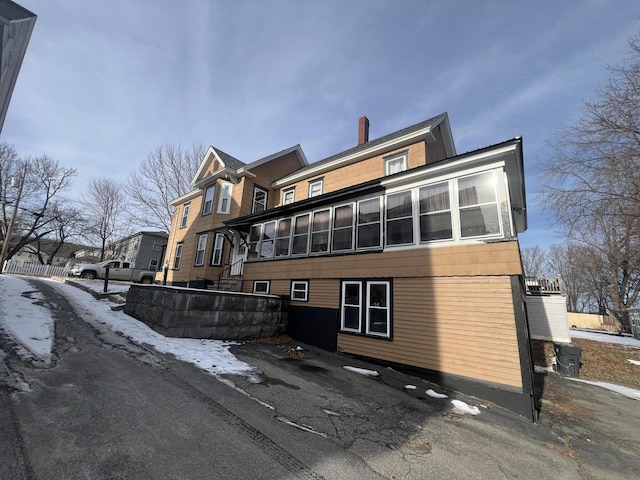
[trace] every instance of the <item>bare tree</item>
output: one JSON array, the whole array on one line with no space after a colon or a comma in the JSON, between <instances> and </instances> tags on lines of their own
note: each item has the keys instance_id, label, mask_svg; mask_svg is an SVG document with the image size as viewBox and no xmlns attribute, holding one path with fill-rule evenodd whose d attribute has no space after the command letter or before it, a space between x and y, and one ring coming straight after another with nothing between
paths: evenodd
<instances>
[{"instance_id":1,"label":"bare tree","mask_svg":"<svg viewBox=\"0 0 640 480\"><path fill-rule=\"evenodd\" d=\"M206 151L201 145L193 145L191 150L186 150L182 146L164 145L149 153L139 167L129 178L124 190L129 198L128 213L132 222L141 227L153 227L169 232L173 211L170 201L183 195L192 190L191 182L203 158Z\"/></svg>"},{"instance_id":2,"label":"bare tree","mask_svg":"<svg viewBox=\"0 0 640 480\"><path fill-rule=\"evenodd\" d=\"M55 207L56 201L70 185L77 170L60 167L59 162L45 156L21 160L12 148L4 144L0 144L0 198L2 222L0 237L3 242L8 241L8 246L5 259L9 259L25 246L31 244L55 231L55 223L58 218L58 211ZM8 238L8 226L13 215L14 219L11 238ZM11 187L12 184L20 187L16 189Z\"/></svg>"},{"instance_id":3,"label":"bare tree","mask_svg":"<svg viewBox=\"0 0 640 480\"><path fill-rule=\"evenodd\" d=\"M540 277L544 275L544 271L546 264L546 253L538 245L530 247L525 247L521 249L521 254L524 272L526 276L535 277Z\"/></svg>"},{"instance_id":4,"label":"bare tree","mask_svg":"<svg viewBox=\"0 0 640 480\"><path fill-rule=\"evenodd\" d=\"M88 220L87 226L89 235L99 240L101 249L100 260L104 260L108 246L112 245L118 237L126 231L124 220L125 206L125 199L120 185L114 181L107 178L91 179L87 196L83 203L85 214Z\"/></svg>"},{"instance_id":5,"label":"bare tree","mask_svg":"<svg viewBox=\"0 0 640 480\"><path fill-rule=\"evenodd\" d=\"M559 226L570 240L586 247L593 257L594 262L601 265L598 282L606 281L608 302L622 323L626 324L627 310L637 299L640 287L636 277L640 271L640 229L638 224L640 206L640 36L629 40L631 54L624 64L609 67L610 81L598 90L598 101L586 102L581 118L564 129L554 146L556 152L545 164L545 199Z\"/></svg>"}]
</instances>

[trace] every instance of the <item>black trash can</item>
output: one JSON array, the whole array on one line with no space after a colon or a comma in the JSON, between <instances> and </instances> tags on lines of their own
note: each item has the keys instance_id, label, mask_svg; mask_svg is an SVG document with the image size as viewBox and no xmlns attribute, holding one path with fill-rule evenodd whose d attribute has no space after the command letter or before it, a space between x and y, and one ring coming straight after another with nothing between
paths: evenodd
<instances>
[{"instance_id":1,"label":"black trash can","mask_svg":"<svg viewBox=\"0 0 640 480\"><path fill-rule=\"evenodd\" d=\"M572 377L578 378L581 364L580 362L582 349L576 345L568 344L554 344L556 355L557 372Z\"/></svg>"}]
</instances>

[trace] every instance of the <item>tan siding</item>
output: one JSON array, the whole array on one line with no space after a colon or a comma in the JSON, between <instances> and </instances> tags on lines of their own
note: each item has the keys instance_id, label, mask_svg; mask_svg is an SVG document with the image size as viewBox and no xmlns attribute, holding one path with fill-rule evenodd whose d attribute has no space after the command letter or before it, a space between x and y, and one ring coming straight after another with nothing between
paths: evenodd
<instances>
[{"instance_id":1,"label":"tan siding","mask_svg":"<svg viewBox=\"0 0 640 480\"><path fill-rule=\"evenodd\" d=\"M338 345L342 351L505 385L516 388L522 387L510 276L522 274L517 242L501 242L492 244L458 246L327 257L306 258L290 260L246 263L244 277L248 284L246 291L250 291L254 279L272 279L272 293L287 294L291 278L310 280L308 306L339 309L340 304L340 279L357 278L391 278L393 282L393 341L346 334L339 334Z\"/></svg>"},{"instance_id":2,"label":"tan siding","mask_svg":"<svg viewBox=\"0 0 640 480\"><path fill-rule=\"evenodd\" d=\"M395 279L393 287L393 342L355 335L339 334L338 346L341 351L419 367L520 388L522 384L510 282L510 277L447 278L407 278ZM432 292L431 296L420 292Z\"/></svg>"},{"instance_id":3,"label":"tan siding","mask_svg":"<svg viewBox=\"0 0 640 480\"><path fill-rule=\"evenodd\" d=\"M244 277L249 280L262 277L275 279L298 278L301 273L309 278L355 278L449 276L496 275L517 275L522 273L517 242L501 242L492 244L466 245L437 248L425 248L352 255L316 257L260 262L245 263Z\"/></svg>"},{"instance_id":4,"label":"tan siding","mask_svg":"<svg viewBox=\"0 0 640 480\"><path fill-rule=\"evenodd\" d=\"M308 178L302 181L282 188L285 190L294 187L296 188L296 202L308 198L308 186L309 182L324 177L323 193L327 193L351 186L366 182L384 176L384 157L408 150L408 168L412 168L425 165L426 161L425 142L422 141L402 148L392 151L339 168L318 176ZM277 194L281 198L281 189Z\"/></svg>"}]
</instances>

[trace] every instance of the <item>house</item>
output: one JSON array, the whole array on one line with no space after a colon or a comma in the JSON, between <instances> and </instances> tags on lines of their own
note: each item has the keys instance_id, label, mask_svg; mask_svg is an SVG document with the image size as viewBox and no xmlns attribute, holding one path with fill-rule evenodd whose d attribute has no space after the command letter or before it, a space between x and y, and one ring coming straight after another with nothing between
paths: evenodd
<instances>
[{"instance_id":1,"label":"house","mask_svg":"<svg viewBox=\"0 0 640 480\"><path fill-rule=\"evenodd\" d=\"M160 270L164 252L166 247L168 236L167 232L157 231L141 231L124 238L116 242L114 251L112 257L131 263L137 268L154 271Z\"/></svg>"},{"instance_id":2,"label":"house","mask_svg":"<svg viewBox=\"0 0 640 480\"><path fill-rule=\"evenodd\" d=\"M299 144L284 150L247 164L216 148L210 147L192 181L193 190L171 202L175 209L168 241L166 258L167 274L166 283L171 285L204 287L217 284L221 275L240 275L246 254L244 244L234 240L224 221L274 208L277 204L271 184L278 179L308 165L306 158Z\"/></svg>"},{"instance_id":3,"label":"house","mask_svg":"<svg viewBox=\"0 0 640 480\"><path fill-rule=\"evenodd\" d=\"M229 265L242 264L236 271L243 292L289 296L290 302L288 317L290 335L311 344L415 372L438 383L495 402L527 416L534 416L533 371L525 298L525 288L517 235L526 230L526 205L521 137L463 154L457 154L446 112L417 124L370 141L368 118L360 118L357 146L317 162L298 166L248 177L229 177L233 188L243 180L254 186L233 197L238 202L223 221L223 228L211 225L230 247ZM207 195L202 173L193 180L203 187L174 202L176 214L169 240L168 257L173 263L172 282L185 285L203 270L203 262L219 258L216 242L207 242L207 232L199 218L205 214L190 209L205 209ZM210 176L220 169L222 158L206 158L201 167Z\"/></svg>"}]
</instances>

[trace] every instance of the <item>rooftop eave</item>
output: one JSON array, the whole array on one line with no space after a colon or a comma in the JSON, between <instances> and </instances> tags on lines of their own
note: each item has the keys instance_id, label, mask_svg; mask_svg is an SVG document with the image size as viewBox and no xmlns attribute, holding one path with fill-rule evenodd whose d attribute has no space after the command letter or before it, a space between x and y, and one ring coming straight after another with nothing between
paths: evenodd
<instances>
[{"instance_id":1,"label":"rooftop eave","mask_svg":"<svg viewBox=\"0 0 640 480\"><path fill-rule=\"evenodd\" d=\"M202 178L193 184L194 188L201 189L208 184L215 180L220 178L231 181L236 182L239 176L237 171L230 168L227 167L220 169L207 176ZM245 175L253 176L253 174L249 172L244 172Z\"/></svg>"},{"instance_id":2,"label":"rooftop eave","mask_svg":"<svg viewBox=\"0 0 640 480\"><path fill-rule=\"evenodd\" d=\"M291 153L295 152L298 159L302 167L308 166L308 162L300 145L298 144L281 151L280 151L256 161L237 170L237 174L246 174L251 175L255 177L250 171L252 169L276 159L282 157Z\"/></svg>"},{"instance_id":3,"label":"rooftop eave","mask_svg":"<svg viewBox=\"0 0 640 480\"><path fill-rule=\"evenodd\" d=\"M408 134L398 138L395 138L383 143L333 160L333 161L320 165L316 168L305 169L304 172L294 173L275 181L271 184L272 188L281 188L305 179L322 174L340 167L354 163L366 158L381 154L393 150L398 149L421 140L425 140L429 143L435 141L431 126Z\"/></svg>"}]
</instances>

